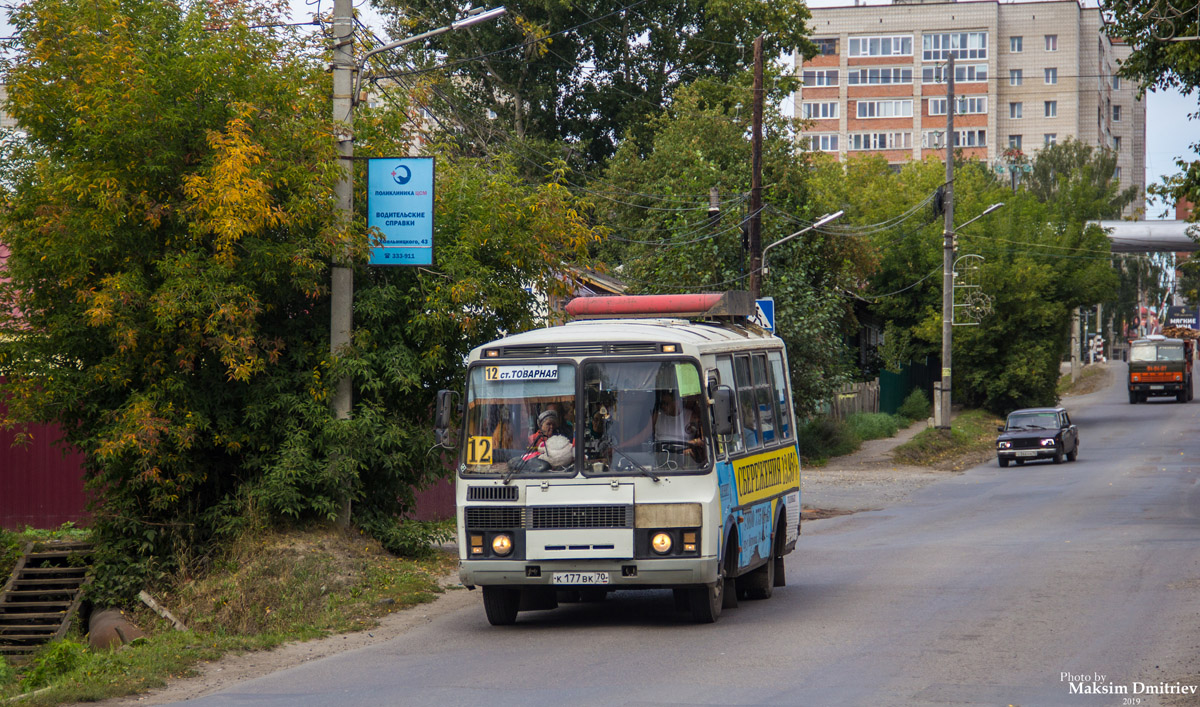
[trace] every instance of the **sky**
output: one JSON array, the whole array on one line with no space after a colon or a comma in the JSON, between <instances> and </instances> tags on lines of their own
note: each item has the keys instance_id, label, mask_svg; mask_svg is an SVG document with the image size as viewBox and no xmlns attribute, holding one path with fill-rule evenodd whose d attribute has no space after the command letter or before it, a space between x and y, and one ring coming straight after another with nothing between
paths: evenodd
<instances>
[{"instance_id":1,"label":"sky","mask_svg":"<svg viewBox=\"0 0 1200 707\"><path fill-rule=\"evenodd\" d=\"M1165 176L1179 171L1174 161L1183 155L1194 159L1195 154L1188 145L1200 140L1200 121L1188 121L1188 115L1199 110L1200 96L1195 93L1185 96L1176 90L1161 92L1149 92L1146 98L1146 184L1158 183ZM314 12L331 12L334 0L288 0L293 10L293 18L297 21L309 20ZM355 0L354 4L359 10L365 22L382 37L382 22L366 0ZM808 0L811 7L843 6L852 4L854 0ZM9 3L0 0L0 37L7 37L10 33L6 14L2 8ZM1162 206L1149 208L1146 218L1174 218L1173 210L1164 215ZM890 0L861 0L861 4L890 4ZM491 2L484 0L479 5L490 7L502 4L502 0ZM1093 5L1096 0L1085 0L1086 4Z\"/></svg>"}]
</instances>

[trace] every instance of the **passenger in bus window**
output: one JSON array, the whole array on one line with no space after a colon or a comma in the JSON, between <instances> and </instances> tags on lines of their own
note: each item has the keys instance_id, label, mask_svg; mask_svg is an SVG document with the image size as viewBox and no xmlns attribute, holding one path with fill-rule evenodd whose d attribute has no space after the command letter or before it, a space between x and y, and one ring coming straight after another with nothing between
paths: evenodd
<instances>
[{"instance_id":1,"label":"passenger in bus window","mask_svg":"<svg viewBox=\"0 0 1200 707\"><path fill-rule=\"evenodd\" d=\"M536 458L547 462L551 468L561 468L574 461L574 442L558 431L559 414L556 410L547 408L537 418L538 429L531 434L526 454L522 458L525 462Z\"/></svg>"}]
</instances>

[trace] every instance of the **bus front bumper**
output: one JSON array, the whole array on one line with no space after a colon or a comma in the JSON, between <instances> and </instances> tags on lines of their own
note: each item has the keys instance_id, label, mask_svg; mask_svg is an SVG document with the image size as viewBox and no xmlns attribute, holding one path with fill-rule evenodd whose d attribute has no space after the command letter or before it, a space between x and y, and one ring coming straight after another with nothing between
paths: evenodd
<instances>
[{"instance_id":1,"label":"bus front bumper","mask_svg":"<svg viewBox=\"0 0 1200 707\"><path fill-rule=\"evenodd\" d=\"M544 587L615 589L644 589L706 584L717 579L718 561L716 557L695 558L632 559L624 560L525 561L519 560L460 560L460 581L466 587L483 586ZM593 580L597 573L607 573L607 583L572 583L572 575L587 575ZM556 573L561 574L556 582Z\"/></svg>"}]
</instances>

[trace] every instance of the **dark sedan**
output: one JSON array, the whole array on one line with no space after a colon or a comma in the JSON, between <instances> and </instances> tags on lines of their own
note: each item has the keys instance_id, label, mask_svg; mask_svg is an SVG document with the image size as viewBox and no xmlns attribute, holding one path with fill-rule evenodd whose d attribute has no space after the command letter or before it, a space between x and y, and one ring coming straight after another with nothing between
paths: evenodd
<instances>
[{"instance_id":1,"label":"dark sedan","mask_svg":"<svg viewBox=\"0 0 1200 707\"><path fill-rule=\"evenodd\" d=\"M1064 408L1033 408L1017 410L1009 414L1006 425L998 428L1000 432L996 444L999 467L1007 467L1010 461L1014 461L1019 465L1029 460L1042 459L1051 459L1057 464L1062 462L1064 457L1070 461L1076 461L1079 449L1079 437L1077 428L1071 421L1068 413Z\"/></svg>"}]
</instances>

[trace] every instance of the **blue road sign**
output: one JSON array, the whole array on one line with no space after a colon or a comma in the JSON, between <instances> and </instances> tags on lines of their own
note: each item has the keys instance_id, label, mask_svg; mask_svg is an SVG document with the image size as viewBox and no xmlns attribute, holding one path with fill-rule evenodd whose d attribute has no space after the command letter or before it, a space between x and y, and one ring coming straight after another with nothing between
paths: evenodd
<instances>
[{"instance_id":1,"label":"blue road sign","mask_svg":"<svg viewBox=\"0 0 1200 707\"><path fill-rule=\"evenodd\" d=\"M775 306L773 298L768 297L764 298L760 298L756 300L757 318L759 324L769 331L773 332L775 328Z\"/></svg>"}]
</instances>

